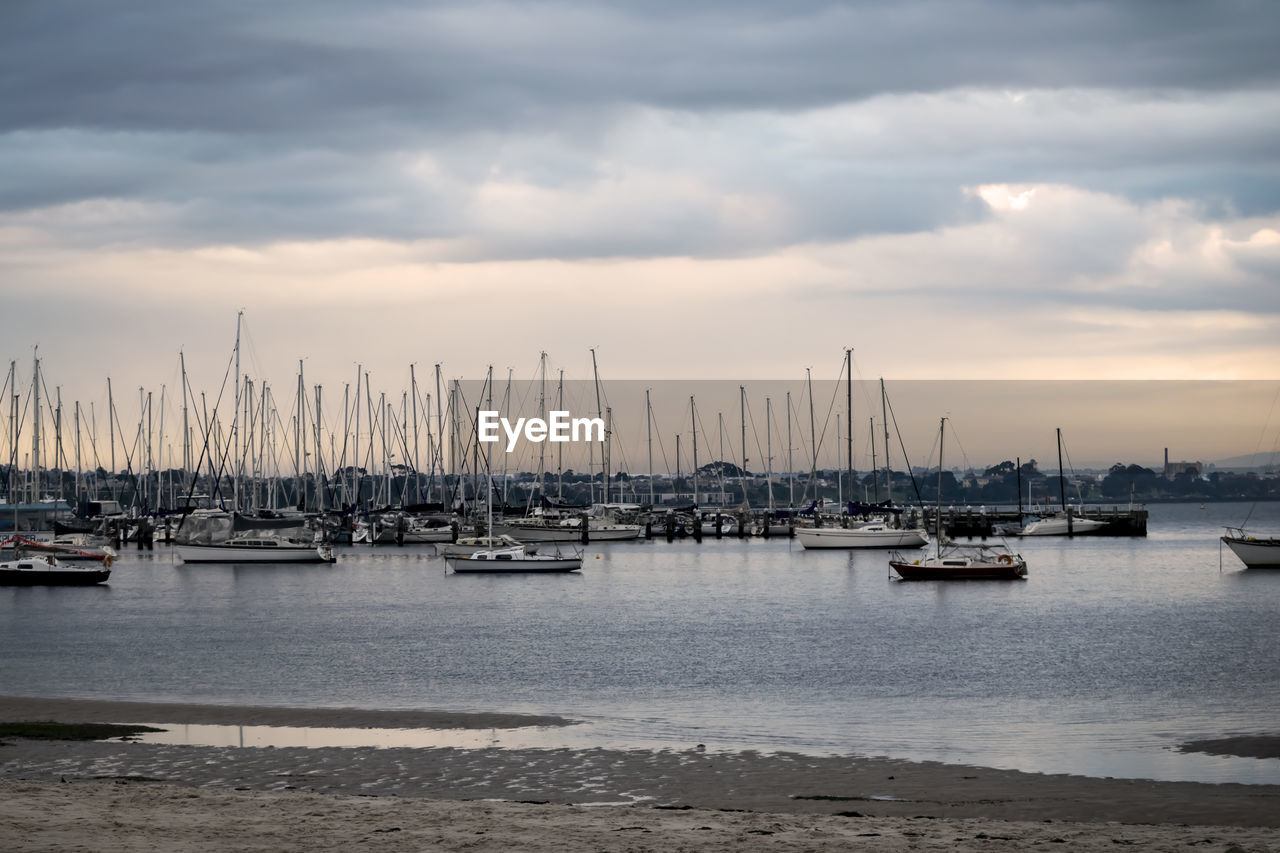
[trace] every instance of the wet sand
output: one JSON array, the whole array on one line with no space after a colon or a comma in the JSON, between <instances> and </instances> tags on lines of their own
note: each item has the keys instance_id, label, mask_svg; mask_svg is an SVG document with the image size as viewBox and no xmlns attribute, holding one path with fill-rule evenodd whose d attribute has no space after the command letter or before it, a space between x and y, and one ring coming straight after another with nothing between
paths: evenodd
<instances>
[{"instance_id":1,"label":"wet sand","mask_svg":"<svg viewBox=\"0 0 1280 853\"><path fill-rule=\"evenodd\" d=\"M1012 849L1061 840L1086 848L1131 843L1170 849L1204 843L1203 849L1280 849L1280 786L1154 782L1037 774L888 759L697 751L559 750L196 747L120 742L50 742L15 740L0 748L0 833L27 839L31 850L65 849L78 843L96 849L314 849L348 845L458 849L767 849L905 849L909 846ZM212 707L129 703L0 699L0 720L184 723L390 726L384 712ZM547 718L405 712L403 725L495 727L495 718L520 726Z\"/></svg>"},{"instance_id":2,"label":"wet sand","mask_svg":"<svg viewBox=\"0 0 1280 853\"><path fill-rule=\"evenodd\" d=\"M1251 735L1191 741L1182 744L1179 749L1184 752L1200 752L1213 755L1224 755L1265 759L1280 759L1280 735Z\"/></svg>"}]
</instances>

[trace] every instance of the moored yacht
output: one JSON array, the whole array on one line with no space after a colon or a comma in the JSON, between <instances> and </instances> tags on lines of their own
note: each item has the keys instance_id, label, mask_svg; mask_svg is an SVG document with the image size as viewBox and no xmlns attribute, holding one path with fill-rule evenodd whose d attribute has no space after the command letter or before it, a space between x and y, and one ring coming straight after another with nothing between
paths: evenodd
<instances>
[{"instance_id":1,"label":"moored yacht","mask_svg":"<svg viewBox=\"0 0 1280 853\"><path fill-rule=\"evenodd\" d=\"M303 542L277 536L256 534L237 536L215 544L182 544L175 546L179 559L186 563L302 563L315 562L332 563L337 561L332 548L328 543Z\"/></svg>"},{"instance_id":2,"label":"moored yacht","mask_svg":"<svg viewBox=\"0 0 1280 853\"><path fill-rule=\"evenodd\" d=\"M52 555L45 554L40 556L29 556L10 561L0 562L0 586L53 586L92 585L102 583L109 579L111 570L104 565L99 567L63 565Z\"/></svg>"},{"instance_id":3,"label":"moored yacht","mask_svg":"<svg viewBox=\"0 0 1280 853\"><path fill-rule=\"evenodd\" d=\"M883 522L873 522L862 526L849 528L835 527L796 527L795 535L805 549L833 549L920 548L928 543L928 536L925 531L913 528L894 529Z\"/></svg>"},{"instance_id":4,"label":"moored yacht","mask_svg":"<svg viewBox=\"0 0 1280 853\"><path fill-rule=\"evenodd\" d=\"M1248 568L1280 568L1280 536L1256 536L1241 528L1227 528L1227 534L1220 538Z\"/></svg>"}]
</instances>

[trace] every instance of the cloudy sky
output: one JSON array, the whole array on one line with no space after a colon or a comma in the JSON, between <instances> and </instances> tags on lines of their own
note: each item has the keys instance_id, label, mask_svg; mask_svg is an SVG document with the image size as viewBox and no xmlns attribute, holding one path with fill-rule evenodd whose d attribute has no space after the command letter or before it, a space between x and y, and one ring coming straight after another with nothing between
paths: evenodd
<instances>
[{"instance_id":1,"label":"cloudy sky","mask_svg":"<svg viewBox=\"0 0 1280 853\"><path fill-rule=\"evenodd\" d=\"M78 400L102 397L106 375L125 388L174 386L180 349L197 383L217 389L244 309L247 370L289 388L301 357L312 382L338 387L363 363L376 387L400 393L412 364L444 363L446 375L478 377L490 363L531 376L544 349L573 375L588 376L591 346L611 378L802 377L805 366L833 378L849 345L866 375L896 378L1275 378L1280 360L1280 5L1270 2L710 2L220 2L8 0L0 14L0 261L6 323L2 353L26 371L37 343L50 381Z\"/></svg>"}]
</instances>

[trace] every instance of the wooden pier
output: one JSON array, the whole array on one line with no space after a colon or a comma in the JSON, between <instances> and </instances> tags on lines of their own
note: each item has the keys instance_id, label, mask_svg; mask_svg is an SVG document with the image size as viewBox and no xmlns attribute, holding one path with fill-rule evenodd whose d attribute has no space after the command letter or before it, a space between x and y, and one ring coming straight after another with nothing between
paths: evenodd
<instances>
[{"instance_id":1,"label":"wooden pier","mask_svg":"<svg viewBox=\"0 0 1280 853\"><path fill-rule=\"evenodd\" d=\"M1021 518L1017 507L955 506L941 509L943 528L951 538L964 537L973 538L997 535L1000 528L1021 526L1023 517L1054 515L1061 510L1056 507L1039 508L1035 511L1024 509ZM1070 508L1072 517L1101 521L1106 527L1081 535L1123 537L1143 537L1147 535L1148 512L1145 508L1095 505ZM909 509L903 513L903 525L907 527L923 526L932 532L936 529L934 517L936 510L933 506L920 509Z\"/></svg>"}]
</instances>

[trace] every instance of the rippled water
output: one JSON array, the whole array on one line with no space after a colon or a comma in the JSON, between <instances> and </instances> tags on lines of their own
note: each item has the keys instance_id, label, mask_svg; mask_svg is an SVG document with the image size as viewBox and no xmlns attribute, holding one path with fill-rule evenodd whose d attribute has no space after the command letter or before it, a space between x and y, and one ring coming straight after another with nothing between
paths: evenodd
<instances>
[{"instance_id":1,"label":"rippled water","mask_svg":"<svg viewBox=\"0 0 1280 853\"><path fill-rule=\"evenodd\" d=\"M1234 733L1280 732L1280 572L1247 571L1217 544L1223 523L1239 523L1247 506L1153 505L1147 539L1041 539L1013 543L1030 562L1027 582L909 583L891 582L884 552L809 552L783 540L593 544L581 576L453 576L429 548L347 548L332 566L184 566L160 546L152 556L128 552L116 563L109 587L84 589L0 589L0 694L218 703L538 712L586 719L588 724L550 732L493 734L503 744L785 749L815 753L884 755L1101 776L1280 782L1280 760L1233 759L1178 753L1171 748L1186 739ZM1280 504L1257 508L1259 526L1280 531Z\"/></svg>"}]
</instances>

